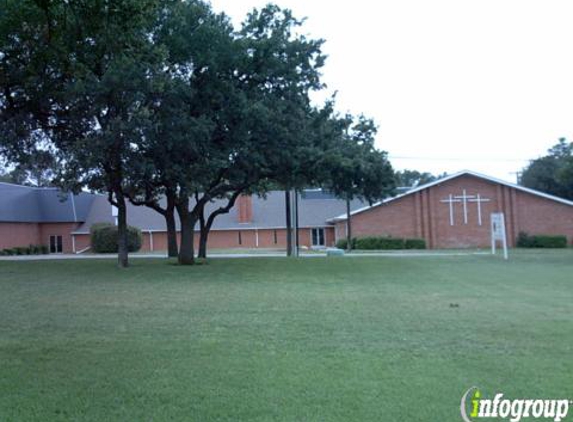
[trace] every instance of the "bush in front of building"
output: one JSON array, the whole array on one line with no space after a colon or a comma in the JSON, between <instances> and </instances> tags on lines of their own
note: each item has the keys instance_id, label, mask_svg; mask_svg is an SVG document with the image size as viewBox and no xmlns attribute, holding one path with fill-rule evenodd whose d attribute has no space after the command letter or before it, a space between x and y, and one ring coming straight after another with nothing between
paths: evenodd
<instances>
[{"instance_id":1,"label":"bush in front of building","mask_svg":"<svg viewBox=\"0 0 573 422\"><path fill-rule=\"evenodd\" d=\"M567 248L567 237L564 235L530 235L525 232L520 232L518 236L517 242L517 246L523 248Z\"/></svg>"},{"instance_id":2,"label":"bush in front of building","mask_svg":"<svg viewBox=\"0 0 573 422\"><path fill-rule=\"evenodd\" d=\"M91 228L91 246L93 251L97 253L118 253L118 229L115 225L107 223L96 223ZM128 252L136 252L140 250L142 245L142 233L138 228L131 226L127 226L128 234Z\"/></svg>"},{"instance_id":3,"label":"bush in front of building","mask_svg":"<svg viewBox=\"0 0 573 422\"><path fill-rule=\"evenodd\" d=\"M413 239L405 239L405 249L420 250L425 249L427 248L425 239L415 238L411 238Z\"/></svg>"},{"instance_id":4,"label":"bush in front of building","mask_svg":"<svg viewBox=\"0 0 573 422\"><path fill-rule=\"evenodd\" d=\"M0 250L0 256L30 255L34 255L47 254L48 250L47 246L43 245L30 245L25 247L18 247L8 248Z\"/></svg>"},{"instance_id":5,"label":"bush in front of building","mask_svg":"<svg viewBox=\"0 0 573 422\"><path fill-rule=\"evenodd\" d=\"M403 238L383 237L365 237L363 238L357 238L355 244L355 248L361 250L388 250L405 249L405 241Z\"/></svg>"},{"instance_id":6,"label":"bush in front of building","mask_svg":"<svg viewBox=\"0 0 573 422\"><path fill-rule=\"evenodd\" d=\"M387 237L375 237L353 238L352 241L353 244L352 249L365 250L393 250L408 249L412 250L427 249L426 242L424 239L413 238L409 239ZM347 239L341 239L336 242L336 247L340 249L347 249Z\"/></svg>"},{"instance_id":7,"label":"bush in front of building","mask_svg":"<svg viewBox=\"0 0 573 422\"><path fill-rule=\"evenodd\" d=\"M346 239L341 239L336 242L336 248L346 250L348 245L347 239L345 238ZM356 242L356 238L352 238L352 248L355 249Z\"/></svg>"}]
</instances>

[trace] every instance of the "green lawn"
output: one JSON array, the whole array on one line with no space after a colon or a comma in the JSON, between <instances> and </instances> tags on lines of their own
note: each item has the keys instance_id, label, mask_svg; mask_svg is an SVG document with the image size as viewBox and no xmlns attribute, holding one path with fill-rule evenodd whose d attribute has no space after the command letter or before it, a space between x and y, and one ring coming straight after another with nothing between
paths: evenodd
<instances>
[{"instance_id":1,"label":"green lawn","mask_svg":"<svg viewBox=\"0 0 573 422\"><path fill-rule=\"evenodd\" d=\"M214 260L203 266L181 267L159 260L133 260L130 270L117 270L113 261L0 262L0 421L290 421L440 421L459 421L459 402L465 390L477 384L488 397L499 391L512 398L573 398L573 251L520 251L509 263L492 256L307 258L296 260L266 258Z\"/></svg>"}]
</instances>

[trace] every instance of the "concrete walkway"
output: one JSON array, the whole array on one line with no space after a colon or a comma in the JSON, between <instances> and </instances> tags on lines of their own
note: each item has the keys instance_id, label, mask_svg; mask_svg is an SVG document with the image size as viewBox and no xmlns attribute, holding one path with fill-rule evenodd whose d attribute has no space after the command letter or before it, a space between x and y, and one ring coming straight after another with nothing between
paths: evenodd
<instances>
[{"instance_id":1,"label":"concrete walkway","mask_svg":"<svg viewBox=\"0 0 573 422\"><path fill-rule=\"evenodd\" d=\"M460 256L489 255L489 252L481 251L473 251L469 252L457 251L446 251L442 252L354 252L350 254L346 254L342 257L358 258L363 257L395 257L400 258L417 257L443 257ZM78 260L101 259L117 259L117 255L113 254L51 254L47 255L30 255L8 256L0 256L0 261L31 261L54 260ZM230 254L220 253L209 255L209 259L248 258L286 258L285 253L232 253ZM130 254L129 259L163 259L167 258L166 254L156 253L157 254ZM300 258L322 258L327 257L326 253L301 253Z\"/></svg>"}]
</instances>

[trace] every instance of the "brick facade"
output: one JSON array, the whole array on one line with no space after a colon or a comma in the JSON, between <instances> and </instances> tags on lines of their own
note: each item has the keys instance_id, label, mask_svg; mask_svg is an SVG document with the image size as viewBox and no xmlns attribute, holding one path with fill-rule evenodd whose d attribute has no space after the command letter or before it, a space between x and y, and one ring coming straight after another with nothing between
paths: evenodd
<instances>
[{"instance_id":1,"label":"brick facade","mask_svg":"<svg viewBox=\"0 0 573 422\"><path fill-rule=\"evenodd\" d=\"M49 246L50 242L50 236L62 236L63 253L73 253L73 236L70 234L80 225L77 223L0 223L0 249L18 247L23 247L31 245L42 245Z\"/></svg>"},{"instance_id":2,"label":"brick facade","mask_svg":"<svg viewBox=\"0 0 573 422\"><path fill-rule=\"evenodd\" d=\"M485 247L490 246L490 214L503 211L506 221L506 227L509 245L514 246L518 233L522 231L532 234L567 235L569 243L573 242L573 206L486 179L470 175L462 175L376 206L352 216L353 236L358 237L378 235L383 236L424 238L430 248L452 248ZM346 221L340 221L336 223L336 235L342 238L345 234ZM466 200L464 209L464 193L471 199ZM450 195L452 200L452 212L450 216Z\"/></svg>"},{"instance_id":3,"label":"brick facade","mask_svg":"<svg viewBox=\"0 0 573 422\"><path fill-rule=\"evenodd\" d=\"M212 249L238 249L242 248L249 249L271 249L273 248L282 249L286 248L286 229L246 229L244 230L214 230L209 233L208 247ZM142 251L146 252L155 251L163 251L167 250L167 232L149 232L144 231L143 236ZM299 230L299 243L301 247L312 248L311 228L303 228ZM334 227L325 227L325 246L334 246ZM79 251L81 245L89 245L89 235L76 235L76 242ZM195 248L198 249L199 233L195 232Z\"/></svg>"},{"instance_id":4,"label":"brick facade","mask_svg":"<svg viewBox=\"0 0 573 422\"><path fill-rule=\"evenodd\" d=\"M490 214L496 212L504 212L509 245L513 247L520 230L532 235L539 234L567 235L569 243L573 243L573 202L552 197L470 172L464 172L446 178L385 202L355 213L352 218L353 237L378 236L387 236L425 239L429 248L451 248L488 247L490 243ZM266 203L257 203L258 215L255 211L252 196L243 196L238 199L231 228L227 229L219 228L211 231L208 246L213 249L246 248L286 248L286 229L267 224L265 228L255 228L269 216L280 216L285 207L276 202L274 208ZM72 234L73 232L88 233L84 223L52 223L0 222L0 249L33 244L50 246L50 236L62 236L63 253L71 253L86 250L90 245L90 234ZM147 217L136 221L143 232L143 242L142 251L167 251L167 234L162 230L163 224L149 225L149 217L157 218L162 222L159 215L139 207L130 210L134 213L150 212ZM311 222L324 230L324 247L333 246L337 240L346 237L346 221L343 216L332 219L333 223L316 219ZM92 210L97 211L91 222L107 221L106 216L111 209L103 197L94 198ZM308 248L312 247L312 227L299 228L299 245ZM300 206L311 214L318 209L311 200L300 202ZM332 211L330 203L324 201L321 210ZM195 240L197 245L200 236L196 233ZM282 199L284 194L280 192L276 197Z\"/></svg>"}]
</instances>

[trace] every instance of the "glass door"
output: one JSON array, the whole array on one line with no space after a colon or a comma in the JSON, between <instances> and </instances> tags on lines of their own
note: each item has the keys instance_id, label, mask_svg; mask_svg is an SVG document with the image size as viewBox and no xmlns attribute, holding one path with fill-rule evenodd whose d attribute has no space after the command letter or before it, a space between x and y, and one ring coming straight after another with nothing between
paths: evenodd
<instances>
[{"instance_id":1,"label":"glass door","mask_svg":"<svg viewBox=\"0 0 573 422\"><path fill-rule=\"evenodd\" d=\"M313 228L312 231L312 246L315 247L324 247L325 245L325 237L324 228Z\"/></svg>"}]
</instances>

